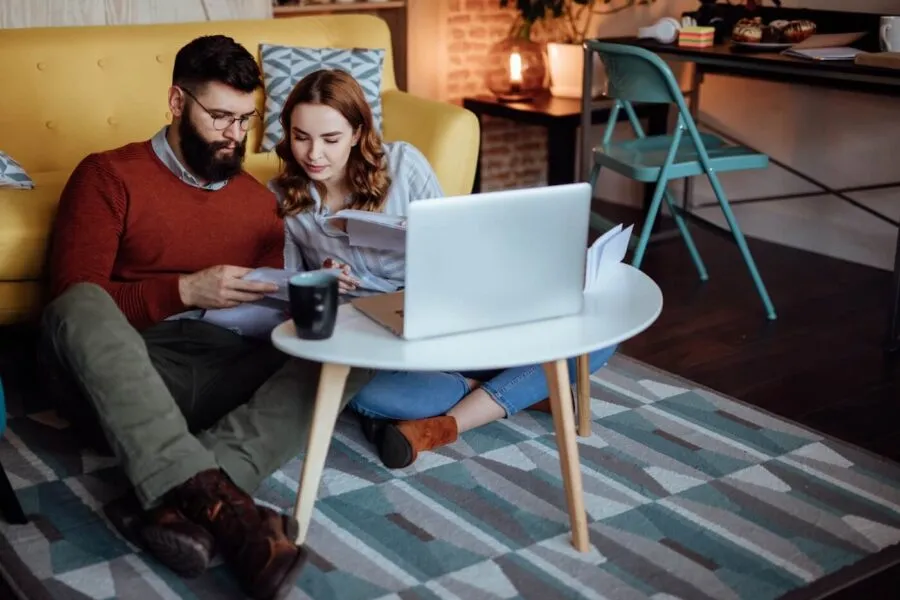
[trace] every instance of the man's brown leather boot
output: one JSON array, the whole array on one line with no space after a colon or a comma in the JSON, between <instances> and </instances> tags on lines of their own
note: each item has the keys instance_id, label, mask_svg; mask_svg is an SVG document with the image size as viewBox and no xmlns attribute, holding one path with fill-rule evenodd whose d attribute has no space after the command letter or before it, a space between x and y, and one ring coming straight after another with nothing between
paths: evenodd
<instances>
[{"instance_id":1,"label":"man's brown leather boot","mask_svg":"<svg viewBox=\"0 0 900 600\"><path fill-rule=\"evenodd\" d=\"M194 578L200 576L207 568L217 551L212 534L203 527L186 518L178 509L168 505L163 505L146 513L145 522L140 531L140 536L144 546L158 561L184 578ZM264 521L268 519L280 520L280 525L287 540L295 540L300 526L292 515L277 513L267 507L260 507L259 512Z\"/></svg>"},{"instance_id":2,"label":"man's brown leather boot","mask_svg":"<svg viewBox=\"0 0 900 600\"><path fill-rule=\"evenodd\" d=\"M199 576L206 570L214 552L214 539L208 530L186 518L177 508L167 503L147 513L147 522L141 529L141 536L147 548L157 560L183 577L192 578Z\"/></svg>"},{"instance_id":3,"label":"man's brown leather boot","mask_svg":"<svg viewBox=\"0 0 900 600\"><path fill-rule=\"evenodd\" d=\"M527 410L542 412L552 414L551 406L549 398L546 398L528 407Z\"/></svg>"},{"instance_id":4,"label":"man's brown leather boot","mask_svg":"<svg viewBox=\"0 0 900 600\"><path fill-rule=\"evenodd\" d=\"M275 511L261 512L250 495L238 488L222 470L208 470L198 474L171 492L171 499L185 516L208 530L214 537L216 546L247 594L257 600L280 600L290 592L306 560L306 554L286 535L284 520Z\"/></svg>"}]
</instances>

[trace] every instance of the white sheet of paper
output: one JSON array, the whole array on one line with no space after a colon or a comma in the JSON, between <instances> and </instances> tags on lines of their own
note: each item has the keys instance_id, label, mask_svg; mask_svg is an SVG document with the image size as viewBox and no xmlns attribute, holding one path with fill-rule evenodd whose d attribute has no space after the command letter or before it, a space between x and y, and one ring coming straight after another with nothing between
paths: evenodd
<instances>
[{"instance_id":1,"label":"white sheet of paper","mask_svg":"<svg viewBox=\"0 0 900 600\"><path fill-rule=\"evenodd\" d=\"M287 318L288 305L275 300L256 303L246 303L233 308L225 309L207 310L201 319L247 337L264 338L268 336L274 328Z\"/></svg>"},{"instance_id":2,"label":"white sheet of paper","mask_svg":"<svg viewBox=\"0 0 900 600\"><path fill-rule=\"evenodd\" d=\"M394 251L403 251L405 247L405 230L361 220L353 221L347 220L347 229L350 245L355 246Z\"/></svg>"},{"instance_id":3,"label":"white sheet of paper","mask_svg":"<svg viewBox=\"0 0 900 600\"><path fill-rule=\"evenodd\" d=\"M343 209L325 218L327 220L346 219L346 228L350 245L384 250L401 251L405 249L405 236L407 221L406 216L396 215L388 215L379 212L365 211L353 209Z\"/></svg>"},{"instance_id":4,"label":"white sheet of paper","mask_svg":"<svg viewBox=\"0 0 900 600\"><path fill-rule=\"evenodd\" d=\"M587 255L585 274L585 289L590 288L593 284L600 262L600 256L604 248L611 239L622 230L622 225L619 224L609 230L596 239L593 244L589 247Z\"/></svg>"},{"instance_id":5,"label":"white sheet of paper","mask_svg":"<svg viewBox=\"0 0 900 600\"><path fill-rule=\"evenodd\" d=\"M296 274L296 272L287 270L267 267L260 267L245 275L243 279L250 281L263 281L278 284L278 291L266 295L288 303L288 281L292 275Z\"/></svg>"},{"instance_id":6,"label":"white sheet of paper","mask_svg":"<svg viewBox=\"0 0 900 600\"><path fill-rule=\"evenodd\" d=\"M633 225L630 226L614 235L604 247L601 253L599 268L605 263L616 263L620 262L625 258L633 229Z\"/></svg>"},{"instance_id":7,"label":"white sheet of paper","mask_svg":"<svg viewBox=\"0 0 900 600\"><path fill-rule=\"evenodd\" d=\"M620 223L605 233L594 242L588 251L588 256L585 281L585 293L590 293L597 290L600 283L604 277L604 273L608 271L608 265L619 263L625 258L633 229L633 224L624 229Z\"/></svg>"},{"instance_id":8,"label":"white sheet of paper","mask_svg":"<svg viewBox=\"0 0 900 600\"><path fill-rule=\"evenodd\" d=\"M385 227L406 230L407 218L401 215L390 215L379 212L366 211L355 209L343 209L326 218L326 220L333 219L347 219L348 222L366 222L380 225Z\"/></svg>"}]
</instances>

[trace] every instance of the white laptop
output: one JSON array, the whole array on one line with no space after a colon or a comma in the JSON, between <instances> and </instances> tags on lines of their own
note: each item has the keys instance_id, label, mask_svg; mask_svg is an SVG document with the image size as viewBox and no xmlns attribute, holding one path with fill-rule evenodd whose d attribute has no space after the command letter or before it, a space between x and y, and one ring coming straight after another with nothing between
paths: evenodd
<instances>
[{"instance_id":1,"label":"white laptop","mask_svg":"<svg viewBox=\"0 0 900 600\"><path fill-rule=\"evenodd\" d=\"M402 291L353 299L352 303L358 310L403 338L411 340L573 315L582 310L591 191L587 182L414 201L409 208L406 237L406 287Z\"/></svg>"}]
</instances>

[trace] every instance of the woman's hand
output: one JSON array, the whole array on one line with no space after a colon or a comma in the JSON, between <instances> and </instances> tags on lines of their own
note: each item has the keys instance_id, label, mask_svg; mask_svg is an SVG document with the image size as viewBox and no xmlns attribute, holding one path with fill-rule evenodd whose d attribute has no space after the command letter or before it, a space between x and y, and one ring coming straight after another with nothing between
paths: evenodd
<instances>
[{"instance_id":1,"label":"woman's hand","mask_svg":"<svg viewBox=\"0 0 900 600\"><path fill-rule=\"evenodd\" d=\"M338 276L338 285L339 293L344 294L356 290L360 283L358 280L350 275L349 268L345 271L344 269Z\"/></svg>"},{"instance_id":2,"label":"woman's hand","mask_svg":"<svg viewBox=\"0 0 900 600\"><path fill-rule=\"evenodd\" d=\"M359 280L352 276L352 270L349 264L343 263L332 258L328 258L323 261L322 267L326 269L340 269L340 273L338 276L338 283L339 293L344 294L355 290L360 284Z\"/></svg>"}]
</instances>

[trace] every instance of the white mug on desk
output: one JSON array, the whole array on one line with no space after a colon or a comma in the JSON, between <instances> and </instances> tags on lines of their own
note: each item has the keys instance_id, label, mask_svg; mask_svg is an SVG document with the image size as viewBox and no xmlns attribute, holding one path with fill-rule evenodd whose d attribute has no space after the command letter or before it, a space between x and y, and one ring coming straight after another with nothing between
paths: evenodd
<instances>
[{"instance_id":1,"label":"white mug on desk","mask_svg":"<svg viewBox=\"0 0 900 600\"><path fill-rule=\"evenodd\" d=\"M880 31L881 47L884 52L900 52L900 16L883 16L881 19Z\"/></svg>"}]
</instances>

